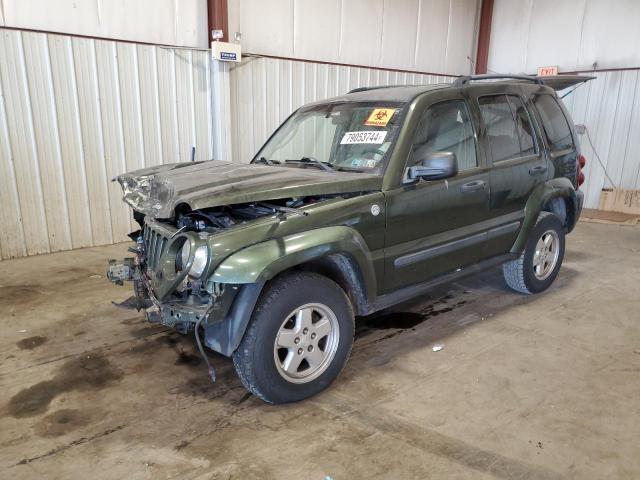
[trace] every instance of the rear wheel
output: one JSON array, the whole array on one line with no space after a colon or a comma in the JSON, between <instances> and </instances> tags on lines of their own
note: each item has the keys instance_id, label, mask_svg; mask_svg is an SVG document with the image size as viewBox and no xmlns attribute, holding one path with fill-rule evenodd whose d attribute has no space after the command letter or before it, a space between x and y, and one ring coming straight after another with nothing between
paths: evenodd
<instances>
[{"instance_id":1,"label":"rear wheel","mask_svg":"<svg viewBox=\"0 0 640 480\"><path fill-rule=\"evenodd\" d=\"M297 272L277 278L269 284L259 300L241 344L232 357L236 370L245 387L258 397L270 403L286 403L305 399L325 389L339 374L347 360L353 343L354 321L351 306L343 290L334 282L318 274L303 272Z\"/></svg>"},{"instance_id":2,"label":"rear wheel","mask_svg":"<svg viewBox=\"0 0 640 480\"><path fill-rule=\"evenodd\" d=\"M542 212L538 218L525 248L520 257L503 265L503 272L505 280L509 287L518 292L527 294L543 292L552 284L556 277L563 261L565 246L565 233L561 220L555 215L548 212Z\"/></svg>"}]
</instances>

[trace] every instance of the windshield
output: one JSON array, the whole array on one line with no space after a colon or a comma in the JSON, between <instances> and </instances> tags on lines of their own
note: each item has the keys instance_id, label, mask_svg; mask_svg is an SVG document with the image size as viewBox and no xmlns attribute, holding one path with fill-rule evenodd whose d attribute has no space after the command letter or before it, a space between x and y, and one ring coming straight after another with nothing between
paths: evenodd
<instances>
[{"instance_id":1,"label":"windshield","mask_svg":"<svg viewBox=\"0 0 640 480\"><path fill-rule=\"evenodd\" d=\"M391 148L398 134L405 104L394 102L344 102L309 106L301 108L290 117L268 141L255 157L254 162L276 163L307 167L311 164L320 162L326 167L337 170L377 173L383 170L391 152Z\"/></svg>"}]
</instances>

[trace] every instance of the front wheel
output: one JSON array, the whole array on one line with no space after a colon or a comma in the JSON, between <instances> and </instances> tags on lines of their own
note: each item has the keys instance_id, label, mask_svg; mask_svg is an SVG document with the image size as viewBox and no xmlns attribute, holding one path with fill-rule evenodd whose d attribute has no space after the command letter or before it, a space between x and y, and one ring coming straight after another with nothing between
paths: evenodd
<instances>
[{"instance_id":1,"label":"front wheel","mask_svg":"<svg viewBox=\"0 0 640 480\"><path fill-rule=\"evenodd\" d=\"M539 216L524 250L520 257L503 265L503 272L505 280L509 287L518 292L527 294L538 293L547 289L554 281L562 264L565 248L565 234L563 226L559 218L554 214L547 212L542 212Z\"/></svg>"},{"instance_id":2,"label":"front wheel","mask_svg":"<svg viewBox=\"0 0 640 480\"><path fill-rule=\"evenodd\" d=\"M287 403L305 399L325 389L340 373L350 353L353 342L354 328L354 317L349 300L344 292L335 282L315 273L297 272L278 277L269 284L259 300L241 344L233 355L235 368L244 386L255 395L268 403Z\"/></svg>"}]
</instances>

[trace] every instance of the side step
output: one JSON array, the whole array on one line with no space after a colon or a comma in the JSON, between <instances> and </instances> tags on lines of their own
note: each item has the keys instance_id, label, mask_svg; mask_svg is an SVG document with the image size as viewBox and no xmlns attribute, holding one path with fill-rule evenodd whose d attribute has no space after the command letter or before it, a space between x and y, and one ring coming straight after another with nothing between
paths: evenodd
<instances>
[{"instance_id":1,"label":"side step","mask_svg":"<svg viewBox=\"0 0 640 480\"><path fill-rule=\"evenodd\" d=\"M483 271L489 268L503 264L518 257L518 254L509 253L502 255L496 256L454 271L438 276L431 280L421 283L402 288L393 292L379 296L374 302L367 314L371 314L378 311L411 299L422 294L439 285L453 282L463 277Z\"/></svg>"}]
</instances>

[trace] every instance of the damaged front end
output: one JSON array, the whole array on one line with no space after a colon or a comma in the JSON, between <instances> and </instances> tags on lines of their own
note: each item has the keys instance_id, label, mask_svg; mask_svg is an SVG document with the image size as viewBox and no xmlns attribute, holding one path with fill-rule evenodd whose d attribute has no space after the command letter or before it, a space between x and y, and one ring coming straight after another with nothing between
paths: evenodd
<instances>
[{"instance_id":1,"label":"damaged front end","mask_svg":"<svg viewBox=\"0 0 640 480\"><path fill-rule=\"evenodd\" d=\"M129 249L135 256L119 261L110 260L107 275L111 282L121 285L125 282L133 282L134 295L118 306L145 310L148 321L170 327L183 334L194 332L200 348L199 329L203 326L205 345L212 349L229 357L237 347L243 327L247 323L262 287L262 283L242 284L225 284L216 282L214 272L221 259L243 247L224 233L235 227L242 227L251 222L262 219L265 228L269 228L291 216L305 216L309 214L298 208L327 199L327 197L306 197L302 199L279 200L274 203L256 202L191 211L187 208L177 211L173 218L160 220L134 211L134 217L142 228L130 234L136 245Z\"/></svg>"},{"instance_id":2,"label":"damaged front end","mask_svg":"<svg viewBox=\"0 0 640 480\"><path fill-rule=\"evenodd\" d=\"M325 171L321 169L293 168L262 165L208 161L155 166L118 176L116 180L122 185L125 202L131 206L140 230L129 235L136 243L130 250L134 256L120 261L110 261L108 278L116 284L133 282L134 296L119 306L146 311L147 319L174 329L183 334L194 332L200 348L200 332L204 332L204 344L211 349L229 357L239 345L264 282L259 276L246 283L230 283L239 279L228 274L221 262L245 248L285 235L316 228L334 220L333 216L311 219L309 212L314 211L317 204L326 204L381 189L382 177L374 174ZM241 265L251 273L251 265ZM345 218L344 222L353 222L355 218Z\"/></svg>"},{"instance_id":3,"label":"damaged front end","mask_svg":"<svg viewBox=\"0 0 640 480\"><path fill-rule=\"evenodd\" d=\"M110 281L119 285L129 280L133 283L134 295L121 306L146 309L147 320L175 329L184 334L191 332L200 321L209 319L215 311L217 319L226 314L240 286L215 283L207 274L212 268L215 258L216 249L212 242L212 236L232 226L263 216L274 214L275 209L254 205L245 205L233 208L218 208L207 211L191 211L178 213L175 219L163 221L135 212L134 216L141 226L140 230L131 234L136 246L129 249L135 255L122 261L110 260L107 275Z\"/></svg>"}]
</instances>

